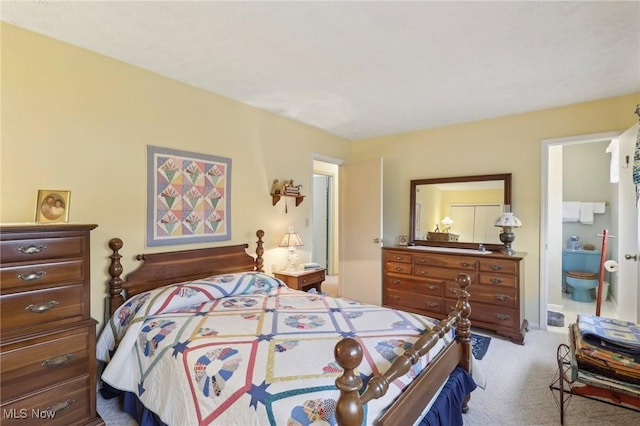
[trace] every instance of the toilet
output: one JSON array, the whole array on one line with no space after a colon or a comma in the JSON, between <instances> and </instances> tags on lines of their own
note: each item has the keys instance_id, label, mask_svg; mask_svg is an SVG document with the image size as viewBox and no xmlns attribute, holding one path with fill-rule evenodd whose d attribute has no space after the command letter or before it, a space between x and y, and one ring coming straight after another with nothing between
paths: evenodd
<instances>
[{"instance_id":1,"label":"toilet","mask_svg":"<svg viewBox=\"0 0 640 426\"><path fill-rule=\"evenodd\" d=\"M591 291L597 287L599 279L600 263L600 258L601 252L597 250L579 250L563 249L562 256L562 266L564 282L571 290L571 298L576 301L585 302L593 302Z\"/></svg>"}]
</instances>

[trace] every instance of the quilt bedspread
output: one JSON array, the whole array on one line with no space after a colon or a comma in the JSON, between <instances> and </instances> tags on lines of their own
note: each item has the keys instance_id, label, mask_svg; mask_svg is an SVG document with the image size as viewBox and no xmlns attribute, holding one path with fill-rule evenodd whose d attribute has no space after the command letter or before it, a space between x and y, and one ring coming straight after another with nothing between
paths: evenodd
<instances>
[{"instance_id":1,"label":"quilt bedspread","mask_svg":"<svg viewBox=\"0 0 640 426\"><path fill-rule=\"evenodd\" d=\"M286 425L335 424L334 409L339 392L335 386L335 379L342 373L334 360L333 347L342 337L355 337L363 347L364 358L358 372L365 385L372 375L385 371L396 357L404 352L425 332L435 325L435 320L418 315L339 298L332 298L291 289L275 278L257 272L219 276L172 285L134 296L117 310L98 340L98 359L109 362L102 376L103 381L118 389L135 393L143 403L169 425L197 424L250 425ZM453 337L450 333L406 375L394 381L385 397L370 402L365 408L365 421L370 424Z\"/></svg>"}]
</instances>

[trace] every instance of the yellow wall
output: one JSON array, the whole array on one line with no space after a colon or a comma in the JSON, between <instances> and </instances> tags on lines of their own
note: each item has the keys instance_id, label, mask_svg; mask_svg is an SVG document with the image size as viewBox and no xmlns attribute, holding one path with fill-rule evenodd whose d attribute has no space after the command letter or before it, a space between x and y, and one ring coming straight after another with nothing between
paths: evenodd
<instances>
[{"instance_id":1,"label":"yellow wall","mask_svg":"<svg viewBox=\"0 0 640 426\"><path fill-rule=\"evenodd\" d=\"M146 249L146 145L152 145L232 158L232 239L212 245L254 243L256 229L265 229L265 269L274 263L285 267L284 249L277 247L283 232L293 225L304 241L312 241L311 228L305 226L305 219L311 219L311 201L304 202L298 207L289 202L287 214L283 200L273 207L269 193L273 179L293 178L307 196L311 186L313 154L347 160L351 142L322 131L195 88L124 63L2 23L2 130L0 219L3 223L33 221L38 188L71 190L70 221L99 224L92 234L92 316L103 321L109 251L107 241L118 236L125 242L122 252L125 271L131 271L137 262L133 258L137 253L202 247L206 244L166 246ZM300 262L308 262L309 247L301 247Z\"/></svg>"},{"instance_id":2,"label":"yellow wall","mask_svg":"<svg viewBox=\"0 0 640 426\"><path fill-rule=\"evenodd\" d=\"M299 123L279 117L123 63L2 23L2 98L0 222L33 221L37 189L71 189L70 221L99 224L92 234L92 315L102 322L109 252L106 242L116 235L124 240L123 261L125 271L133 270L135 253L167 250L167 246L145 250L146 200L146 148L148 144L232 158L232 240L214 245L236 244L255 241L254 230L262 227L266 232L266 265L285 263L278 241L286 226L294 226L305 242L313 239L304 221L311 215L311 202L304 202L285 214L283 201L273 208L269 194L272 179L293 179L309 192L313 154L345 160L384 157L384 241L389 246L409 230L409 183L410 179L502 173L513 173L513 211L525 225L518 230L514 247L527 253L525 270L526 316L532 324L538 323L539 281L540 141L544 139L626 129L635 122L635 105L640 102L640 93L582 104L421 131L351 142ZM172 246L177 250L204 246L200 245ZM301 263L309 253L303 246Z\"/></svg>"},{"instance_id":3,"label":"yellow wall","mask_svg":"<svg viewBox=\"0 0 640 426\"><path fill-rule=\"evenodd\" d=\"M523 227L517 230L514 249L527 253L525 264L525 316L533 326L539 324L539 252L541 193L541 141L545 139L628 129L638 120L634 112L640 100L640 93L574 105L468 123L358 141L354 142L353 158L362 159L384 157L384 241L386 245L393 244L398 235L407 234L409 227L409 186L412 179L503 173L512 173L512 211L523 223Z\"/></svg>"}]
</instances>

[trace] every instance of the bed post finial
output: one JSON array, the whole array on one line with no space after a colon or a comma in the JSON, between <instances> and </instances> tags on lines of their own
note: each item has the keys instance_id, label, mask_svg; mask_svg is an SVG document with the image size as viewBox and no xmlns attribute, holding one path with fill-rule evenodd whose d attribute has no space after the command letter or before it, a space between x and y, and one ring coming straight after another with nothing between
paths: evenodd
<instances>
[{"instance_id":1,"label":"bed post finial","mask_svg":"<svg viewBox=\"0 0 640 426\"><path fill-rule=\"evenodd\" d=\"M471 358L472 354L471 347L471 322L469 318L471 311L471 307L469 303L469 297L470 295L467 290L472 281L470 276L465 273L459 273L456 277L455 281L460 289L458 292L458 299L456 305L456 309L462 313L456 324L457 339L463 345L463 362L460 366L470 373L471 371Z\"/></svg>"},{"instance_id":2,"label":"bed post finial","mask_svg":"<svg viewBox=\"0 0 640 426\"><path fill-rule=\"evenodd\" d=\"M263 245L264 243L262 239L265 233L260 229L255 233L258 238L257 243L255 265L256 271L260 272L264 272L264 261L263 257L264 251Z\"/></svg>"},{"instance_id":3,"label":"bed post finial","mask_svg":"<svg viewBox=\"0 0 640 426\"><path fill-rule=\"evenodd\" d=\"M112 315L113 313L124 301L122 294L123 286L124 281L120 277L123 271L123 268L120 261L122 256L119 254L119 250L123 247L123 243L121 239L117 238L112 238L108 244L110 249L112 250L113 254L109 257L111 261L108 272L111 277L108 284L109 286L109 314Z\"/></svg>"},{"instance_id":4,"label":"bed post finial","mask_svg":"<svg viewBox=\"0 0 640 426\"><path fill-rule=\"evenodd\" d=\"M361 346L354 338L345 338L336 344L334 351L334 356L337 362L343 369L343 374L336 379L335 383L340 392L336 407L336 420L339 425L344 426L361 426L363 418L363 409L362 404L359 398L359 391L362 387L363 383L359 376L354 371L362 361L363 353Z\"/></svg>"}]
</instances>

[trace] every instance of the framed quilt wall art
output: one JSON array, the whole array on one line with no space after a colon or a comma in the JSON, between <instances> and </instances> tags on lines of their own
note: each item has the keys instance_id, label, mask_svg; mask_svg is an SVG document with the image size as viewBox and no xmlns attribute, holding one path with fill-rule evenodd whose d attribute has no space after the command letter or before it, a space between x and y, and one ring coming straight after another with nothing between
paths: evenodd
<instances>
[{"instance_id":1,"label":"framed quilt wall art","mask_svg":"<svg viewBox=\"0 0 640 426\"><path fill-rule=\"evenodd\" d=\"M153 246L231 240L231 218L230 211L231 159L227 158L147 145L147 246Z\"/></svg>"}]
</instances>

